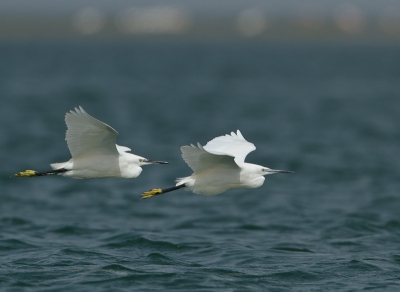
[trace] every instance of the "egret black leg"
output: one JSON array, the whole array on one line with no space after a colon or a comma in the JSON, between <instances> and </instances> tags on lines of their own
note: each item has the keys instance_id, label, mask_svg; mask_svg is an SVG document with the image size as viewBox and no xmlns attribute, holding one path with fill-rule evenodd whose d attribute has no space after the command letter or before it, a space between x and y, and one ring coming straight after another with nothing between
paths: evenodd
<instances>
[{"instance_id":1,"label":"egret black leg","mask_svg":"<svg viewBox=\"0 0 400 292\"><path fill-rule=\"evenodd\" d=\"M18 172L20 173L15 174L15 177L30 177L39 176L54 175L66 172L69 170L62 168L60 169L59 169L43 172L38 172L34 170L27 170L23 172Z\"/></svg>"},{"instance_id":2,"label":"egret black leg","mask_svg":"<svg viewBox=\"0 0 400 292\"><path fill-rule=\"evenodd\" d=\"M67 169L61 168L62 169L58 169L44 172L36 172L36 176L42 176L51 175L55 175L69 171Z\"/></svg>"}]
</instances>

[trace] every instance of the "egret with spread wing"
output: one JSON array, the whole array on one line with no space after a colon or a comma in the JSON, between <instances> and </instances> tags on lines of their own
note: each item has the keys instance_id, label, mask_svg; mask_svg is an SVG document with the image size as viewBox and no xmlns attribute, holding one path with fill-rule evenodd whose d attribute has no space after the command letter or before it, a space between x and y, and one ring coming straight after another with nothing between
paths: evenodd
<instances>
[{"instance_id":1,"label":"egret with spread wing","mask_svg":"<svg viewBox=\"0 0 400 292\"><path fill-rule=\"evenodd\" d=\"M198 142L198 147L193 145L189 146L182 146L181 149L183 159L194 172L191 176L178 179L175 187L164 189L153 189L142 194L142 199L146 199L158 195L182 188L201 194L208 195L216 195L224 192L230 189L241 188L256 188L261 186L265 180L264 176L269 174L284 173L292 173L291 171L277 170L254 164L244 162L247 155L256 149L253 143L247 142L239 130L236 133L232 132L231 135L220 136L210 141L203 147Z\"/></svg>"},{"instance_id":2,"label":"egret with spread wing","mask_svg":"<svg viewBox=\"0 0 400 292\"><path fill-rule=\"evenodd\" d=\"M118 178L136 178L142 171L141 166L151 164L168 164L168 162L160 161L153 161L127 152L132 150L127 147L116 145L116 139L119 133L108 125L92 117L81 107L66 113L65 120L67 126L66 139L72 158L66 162L50 164L53 170L43 172L39 172L32 170L28 170L15 174L16 177L27 177L51 175L56 174L79 179L105 178L109 177Z\"/></svg>"}]
</instances>

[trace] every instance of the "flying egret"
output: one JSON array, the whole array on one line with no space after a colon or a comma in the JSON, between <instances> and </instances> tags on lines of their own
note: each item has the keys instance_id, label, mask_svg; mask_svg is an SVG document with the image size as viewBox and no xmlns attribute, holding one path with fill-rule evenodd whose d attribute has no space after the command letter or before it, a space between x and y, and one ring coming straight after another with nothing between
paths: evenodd
<instances>
[{"instance_id":1,"label":"flying egret","mask_svg":"<svg viewBox=\"0 0 400 292\"><path fill-rule=\"evenodd\" d=\"M189 146L182 146L181 149L183 159L194 172L191 176L177 179L177 183L175 187L163 189L153 189L142 194L142 200L182 188L201 194L208 195L215 195L220 194L230 189L241 188L257 188L264 184L264 175L280 173L294 173L291 171L270 169L266 167L254 164L244 162L247 155L256 149L253 143L247 142L241 133L238 129L236 134L233 132L229 135L217 137L207 143L204 147L198 143L198 147L193 145Z\"/></svg>"},{"instance_id":2,"label":"flying egret","mask_svg":"<svg viewBox=\"0 0 400 292\"><path fill-rule=\"evenodd\" d=\"M136 178L142 171L141 166L151 164L168 164L168 162L160 161L153 161L127 152L132 150L127 147L116 145L116 140L118 133L115 129L91 116L81 107L71 111L65 115L65 121L67 126L66 139L72 158L66 162L50 164L53 170L44 172L39 172L32 170L28 170L15 174L16 177L27 177L51 175L60 175L80 179L105 178L109 177L118 178Z\"/></svg>"}]
</instances>

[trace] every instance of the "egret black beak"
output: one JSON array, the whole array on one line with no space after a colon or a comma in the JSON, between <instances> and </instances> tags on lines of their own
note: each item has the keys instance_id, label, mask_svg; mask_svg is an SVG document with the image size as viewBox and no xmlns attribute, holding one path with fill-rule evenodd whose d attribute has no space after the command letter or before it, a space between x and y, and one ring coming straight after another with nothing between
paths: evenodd
<instances>
[{"instance_id":1,"label":"egret black beak","mask_svg":"<svg viewBox=\"0 0 400 292\"><path fill-rule=\"evenodd\" d=\"M169 162L161 161L157 161L147 160L146 162L150 164L169 164Z\"/></svg>"},{"instance_id":2,"label":"egret black beak","mask_svg":"<svg viewBox=\"0 0 400 292\"><path fill-rule=\"evenodd\" d=\"M278 170L270 169L266 171L270 173L272 174L279 173L295 173L292 171L282 170Z\"/></svg>"}]
</instances>

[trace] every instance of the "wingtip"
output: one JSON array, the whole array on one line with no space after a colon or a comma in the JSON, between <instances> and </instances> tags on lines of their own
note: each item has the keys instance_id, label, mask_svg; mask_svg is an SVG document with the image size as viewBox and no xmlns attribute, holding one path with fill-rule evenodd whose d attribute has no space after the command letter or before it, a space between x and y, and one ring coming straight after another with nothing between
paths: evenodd
<instances>
[{"instance_id":1,"label":"wingtip","mask_svg":"<svg viewBox=\"0 0 400 292\"><path fill-rule=\"evenodd\" d=\"M86 112L80 105L79 108L82 114L83 112L85 115Z\"/></svg>"},{"instance_id":2,"label":"wingtip","mask_svg":"<svg viewBox=\"0 0 400 292\"><path fill-rule=\"evenodd\" d=\"M232 131L230 134L230 136L242 138L244 139L244 138L240 130L238 128L236 132L236 133ZM229 134L226 134L226 136L229 136Z\"/></svg>"},{"instance_id":3,"label":"wingtip","mask_svg":"<svg viewBox=\"0 0 400 292\"><path fill-rule=\"evenodd\" d=\"M74 110L70 110L70 111L66 113L66 117L67 116L71 114L73 115L82 114L87 114L87 112L80 106L76 107L75 106Z\"/></svg>"},{"instance_id":4,"label":"wingtip","mask_svg":"<svg viewBox=\"0 0 400 292\"><path fill-rule=\"evenodd\" d=\"M238 128L237 133L237 135L238 137L243 139L246 140L240 130Z\"/></svg>"}]
</instances>

